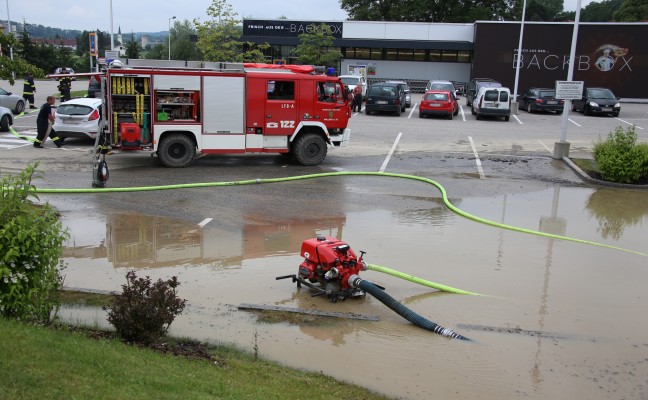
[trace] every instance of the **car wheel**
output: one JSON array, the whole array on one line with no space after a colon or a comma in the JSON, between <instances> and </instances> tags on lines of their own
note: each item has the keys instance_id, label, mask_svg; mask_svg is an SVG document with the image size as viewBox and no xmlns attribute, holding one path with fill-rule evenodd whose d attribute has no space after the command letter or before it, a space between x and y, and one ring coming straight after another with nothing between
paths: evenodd
<instances>
[{"instance_id":1,"label":"car wheel","mask_svg":"<svg viewBox=\"0 0 648 400\"><path fill-rule=\"evenodd\" d=\"M562 115L563 113L563 111L557 111L556 114L558 115Z\"/></svg>"},{"instance_id":2,"label":"car wheel","mask_svg":"<svg viewBox=\"0 0 648 400\"><path fill-rule=\"evenodd\" d=\"M10 123L10 116L8 115L4 115L0 120L0 131L5 132L9 131Z\"/></svg>"},{"instance_id":3,"label":"car wheel","mask_svg":"<svg viewBox=\"0 0 648 400\"><path fill-rule=\"evenodd\" d=\"M421 113L419 113L419 118L424 118L424 115Z\"/></svg>"},{"instance_id":4,"label":"car wheel","mask_svg":"<svg viewBox=\"0 0 648 400\"><path fill-rule=\"evenodd\" d=\"M532 108L531 103L527 103L526 111L529 113L532 113Z\"/></svg>"},{"instance_id":5,"label":"car wheel","mask_svg":"<svg viewBox=\"0 0 648 400\"><path fill-rule=\"evenodd\" d=\"M619 113L613 113L612 116L614 117L618 117L619 115Z\"/></svg>"},{"instance_id":6,"label":"car wheel","mask_svg":"<svg viewBox=\"0 0 648 400\"><path fill-rule=\"evenodd\" d=\"M398 108L396 112L396 116L400 117L402 112L402 109L400 108Z\"/></svg>"},{"instance_id":7,"label":"car wheel","mask_svg":"<svg viewBox=\"0 0 648 400\"><path fill-rule=\"evenodd\" d=\"M307 133L300 136L293 145L293 153L295 158L301 165L308 166L316 165L322 162L325 158L327 154L327 146L322 136L316 133Z\"/></svg>"},{"instance_id":8,"label":"car wheel","mask_svg":"<svg viewBox=\"0 0 648 400\"><path fill-rule=\"evenodd\" d=\"M571 111L575 112L577 111L576 106L577 105L573 102L572 101L571 107Z\"/></svg>"},{"instance_id":9,"label":"car wheel","mask_svg":"<svg viewBox=\"0 0 648 400\"><path fill-rule=\"evenodd\" d=\"M477 114L474 108L472 106L471 109L471 114L473 115L477 115Z\"/></svg>"},{"instance_id":10,"label":"car wheel","mask_svg":"<svg viewBox=\"0 0 648 400\"><path fill-rule=\"evenodd\" d=\"M451 120L453 120L453 116L454 116L452 112L451 111L448 115L448 119Z\"/></svg>"},{"instance_id":11,"label":"car wheel","mask_svg":"<svg viewBox=\"0 0 648 400\"><path fill-rule=\"evenodd\" d=\"M459 112L459 108L457 108L454 112L454 114L452 115L457 116Z\"/></svg>"},{"instance_id":12,"label":"car wheel","mask_svg":"<svg viewBox=\"0 0 648 400\"><path fill-rule=\"evenodd\" d=\"M510 116L506 116L505 115L504 120L508 122L510 120Z\"/></svg>"},{"instance_id":13,"label":"car wheel","mask_svg":"<svg viewBox=\"0 0 648 400\"><path fill-rule=\"evenodd\" d=\"M16 103L15 109L13 111L15 115L21 114L24 110L25 109L25 105L24 101L20 100Z\"/></svg>"},{"instance_id":14,"label":"car wheel","mask_svg":"<svg viewBox=\"0 0 648 400\"><path fill-rule=\"evenodd\" d=\"M163 138L158 148L157 153L163 165L172 168L181 168L190 165L194 158L196 153L196 147L192 140L187 135L179 134L169 134Z\"/></svg>"},{"instance_id":15,"label":"car wheel","mask_svg":"<svg viewBox=\"0 0 648 400\"><path fill-rule=\"evenodd\" d=\"M476 118L477 120L481 120L481 115L480 114L476 114Z\"/></svg>"},{"instance_id":16,"label":"car wheel","mask_svg":"<svg viewBox=\"0 0 648 400\"><path fill-rule=\"evenodd\" d=\"M466 98L466 106L470 106L471 104L467 96Z\"/></svg>"},{"instance_id":17,"label":"car wheel","mask_svg":"<svg viewBox=\"0 0 648 400\"><path fill-rule=\"evenodd\" d=\"M587 116L591 115L591 111L589 107L590 106L584 106L583 109L583 114Z\"/></svg>"}]
</instances>

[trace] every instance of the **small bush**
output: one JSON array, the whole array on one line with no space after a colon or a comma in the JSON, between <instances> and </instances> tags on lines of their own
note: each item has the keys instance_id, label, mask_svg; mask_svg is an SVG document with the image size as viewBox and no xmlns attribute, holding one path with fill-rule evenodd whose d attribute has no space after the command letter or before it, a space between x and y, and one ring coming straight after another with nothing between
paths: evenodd
<instances>
[{"instance_id":1,"label":"small bush","mask_svg":"<svg viewBox=\"0 0 648 400\"><path fill-rule=\"evenodd\" d=\"M630 127L625 130L621 127L617 127L614 131L609 133L606 141L599 140L594 147L594 157L598 164L603 179L613 182L624 183L635 183L648 176L648 144L637 144L637 135L634 127Z\"/></svg>"},{"instance_id":2,"label":"small bush","mask_svg":"<svg viewBox=\"0 0 648 400\"><path fill-rule=\"evenodd\" d=\"M63 242L68 238L68 232L62 228L58 213L48 204L38 206L29 201L30 197L38 199L32 184L32 179L37 170L38 163L29 166L17 176L7 175L2 180L0 206L0 316L44 324L50 324L53 310L58 309L59 304L57 294L63 283L61 272L65 266L61 259Z\"/></svg>"},{"instance_id":3,"label":"small bush","mask_svg":"<svg viewBox=\"0 0 648 400\"><path fill-rule=\"evenodd\" d=\"M185 306L186 300L178 298L176 288L180 285L175 276L166 281L159 280L153 284L149 277L143 278L138 278L134 271L129 271L126 276L128 284L122 285L122 294L113 298L112 305L101 307L105 310L109 310L108 320L115 328L117 332L125 341L149 344L157 342L167 331L170 325L177 315L181 314Z\"/></svg>"}]
</instances>

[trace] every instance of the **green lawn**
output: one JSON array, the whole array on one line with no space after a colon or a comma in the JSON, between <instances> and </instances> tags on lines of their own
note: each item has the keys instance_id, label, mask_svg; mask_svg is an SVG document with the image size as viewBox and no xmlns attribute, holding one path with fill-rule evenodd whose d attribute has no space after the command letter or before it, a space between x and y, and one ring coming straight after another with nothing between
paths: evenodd
<instances>
[{"instance_id":1,"label":"green lawn","mask_svg":"<svg viewBox=\"0 0 648 400\"><path fill-rule=\"evenodd\" d=\"M72 332L68 329L36 327L0 318L0 399L184 399L387 399L361 388L340 383L327 376L285 368L269 362L257 360L251 355L244 354L230 348L216 348L211 350L218 362L167 355L147 349L124 344L118 340L92 339L83 331Z\"/></svg>"}]
</instances>

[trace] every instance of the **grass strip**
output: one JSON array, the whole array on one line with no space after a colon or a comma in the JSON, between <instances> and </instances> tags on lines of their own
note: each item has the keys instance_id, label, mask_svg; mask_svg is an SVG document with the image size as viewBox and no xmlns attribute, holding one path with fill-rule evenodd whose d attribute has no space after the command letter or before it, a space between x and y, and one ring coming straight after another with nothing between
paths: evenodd
<instances>
[{"instance_id":1,"label":"grass strip","mask_svg":"<svg viewBox=\"0 0 648 400\"><path fill-rule=\"evenodd\" d=\"M220 362L209 362L202 359L192 359L159 353L149 349L124 344L118 340L92 339L84 332L33 326L0 318L0 399L30 399L239 399L388 399L363 388L339 382L325 375L286 368L273 363L256 359L252 356L230 348L215 347L210 350Z\"/></svg>"}]
</instances>

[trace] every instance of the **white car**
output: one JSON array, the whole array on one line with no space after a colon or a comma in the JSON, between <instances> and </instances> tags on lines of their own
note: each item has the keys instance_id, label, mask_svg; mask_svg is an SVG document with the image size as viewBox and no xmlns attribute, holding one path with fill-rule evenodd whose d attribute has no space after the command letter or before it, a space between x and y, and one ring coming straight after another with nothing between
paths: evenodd
<instances>
[{"instance_id":1,"label":"white car","mask_svg":"<svg viewBox=\"0 0 648 400\"><path fill-rule=\"evenodd\" d=\"M102 100L94 98L77 98L60 104L55 111L55 119L53 127L59 137L64 139L68 137L88 138L95 139L98 132L101 118L101 110Z\"/></svg>"},{"instance_id":2,"label":"white car","mask_svg":"<svg viewBox=\"0 0 648 400\"><path fill-rule=\"evenodd\" d=\"M347 88L348 87L351 93L356 86L361 86L363 99L367 98L366 97L367 91L367 82L366 78L362 75L340 75L339 77Z\"/></svg>"},{"instance_id":3,"label":"white car","mask_svg":"<svg viewBox=\"0 0 648 400\"><path fill-rule=\"evenodd\" d=\"M511 96L510 89L503 87L482 87L477 94L473 102L471 111L473 115L476 115L476 119L480 120L483 116L496 117L503 117L505 121L509 121L511 113Z\"/></svg>"}]
</instances>

